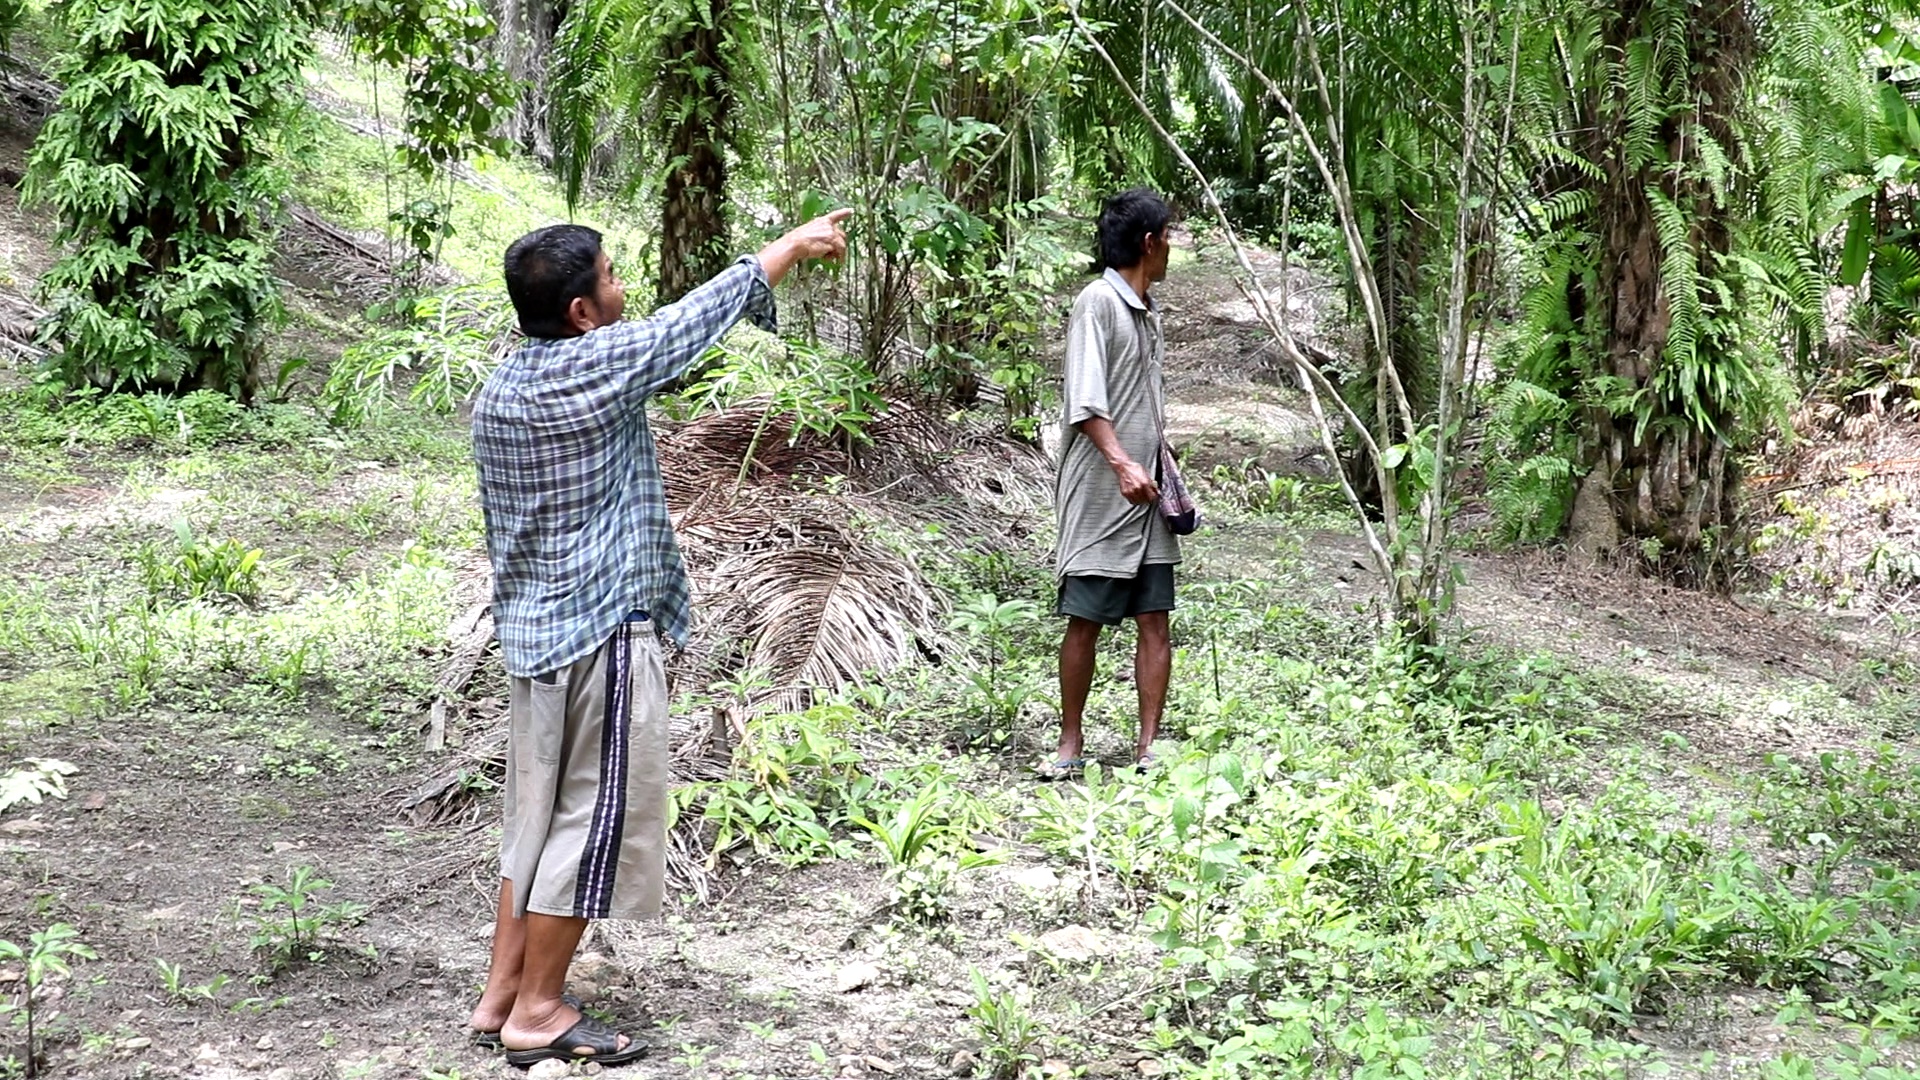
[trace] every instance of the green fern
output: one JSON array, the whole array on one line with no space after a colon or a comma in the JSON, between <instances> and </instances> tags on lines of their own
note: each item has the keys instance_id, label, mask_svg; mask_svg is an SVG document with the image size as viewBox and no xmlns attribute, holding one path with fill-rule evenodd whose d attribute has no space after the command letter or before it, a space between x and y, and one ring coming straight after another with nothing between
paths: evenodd
<instances>
[{"instance_id":1,"label":"green fern","mask_svg":"<svg viewBox=\"0 0 1920 1080\"><path fill-rule=\"evenodd\" d=\"M1541 219L1548 228L1556 228L1581 219L1592 212L1594 204L1593 192L1586 189L1574 189L1560 192L1544 201L1541 210Z\"/></svg>"},{"instance_id":2,"label":"green fern","mask_svg":"<svg viewBox=\"0 0 1920 1080\"><path fill-rule=\"evenodd\" d=\"M1697 350L1703 327L1697 254L1690 238L1691 227L1688 217L1673 200L1651 186L1646 193L1663 253L1661 268L1662 287L1668 302L1671 320L1666 343L1667 363L1690 367L1697 362Z\"/></svg>"},{"instance_id":3,"label":"green fern","mask_svg":"<svg viewBox=\"0 0 1920 1080\"><path fill-rule=\"evenodd\" d=\"M1560 535L1574 495L1574 440L1566 430L1574 409L1570 402L1542 386L1515 377L1501 384L1491 400L1485 462L1488 484L1488 501L1499 541L1512 544L1534 544L1550 540Z\"/></svg>"}]
</instances>

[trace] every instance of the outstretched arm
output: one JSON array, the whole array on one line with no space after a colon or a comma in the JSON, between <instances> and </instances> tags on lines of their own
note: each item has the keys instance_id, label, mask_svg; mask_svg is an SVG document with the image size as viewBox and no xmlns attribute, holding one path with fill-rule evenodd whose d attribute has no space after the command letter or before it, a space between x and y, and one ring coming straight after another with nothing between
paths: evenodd
<instances>
[{"instance_id":1,"label":"outstretched arm","mask_svg":"<svg viewBox=\"0 0 1920 1080\"><path fill-rule=\"evenodd\" d=\"M742 317L772 332L776 327L771 286L778 284L801 261L812 258L839 259L846 253L846 237L840 226L853 211L841 208L796 228L764 247L756 257L743 258L678 301L641 320L626 321L596 332L615 336L610 344L616 356L623 354L639 361L629 370L623 393L628 401L640 402L675 383Z\"/></svg>"}]
</instances>

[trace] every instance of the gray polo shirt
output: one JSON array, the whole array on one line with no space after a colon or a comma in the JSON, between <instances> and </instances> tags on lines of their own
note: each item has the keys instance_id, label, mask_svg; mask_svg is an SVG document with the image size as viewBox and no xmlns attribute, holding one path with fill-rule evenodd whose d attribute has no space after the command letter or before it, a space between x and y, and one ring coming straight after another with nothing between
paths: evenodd
<instances>
[{"instance_id":1,"label":"gray polo shirt","mask_svg":"<svg viewBox=\"0 0 1920 1080\"><path fill-rule=\"evenodd\" d=\"M1139 297L1116 271L1108 269L1101 279L1088 284L1076 298L1069 324L1063 372L1063 430L1055 490L1058 536L1055 554L1055 577L1086 575L1131 578L1146 564L1177 564L1181 559L1178 543L1153 504L1133 506L1121 494L1116 474L1091 441L1074 426L1094 416L1109 420L1124 451L1156 479L1164 409L1164 339L1158 313Z\"/></svg>"}]
</instances>

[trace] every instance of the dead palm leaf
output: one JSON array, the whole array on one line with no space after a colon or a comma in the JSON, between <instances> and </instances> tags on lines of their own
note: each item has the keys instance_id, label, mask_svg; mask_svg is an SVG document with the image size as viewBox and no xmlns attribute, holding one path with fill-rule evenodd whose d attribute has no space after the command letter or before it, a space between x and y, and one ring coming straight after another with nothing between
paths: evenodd
<instances>
[{"instance_id":1,"label":"dead palm leaf","mask_svg":"<svg viewBox=\"0 0 1920 1080\"><path fill-rule=\"evenodd\" d=\"M915 641L937 633L941 606L910 562L872 544L850 538L839 545L784 548L735 555L718 563L708 577L726 590L706 597L718 610L717 621L755 628L746 663L769 673L779 694L790 699L809 698L814 690L839 690L859 680L862 675L895 667L915 655Z\"/></svg>"}]
</instances>

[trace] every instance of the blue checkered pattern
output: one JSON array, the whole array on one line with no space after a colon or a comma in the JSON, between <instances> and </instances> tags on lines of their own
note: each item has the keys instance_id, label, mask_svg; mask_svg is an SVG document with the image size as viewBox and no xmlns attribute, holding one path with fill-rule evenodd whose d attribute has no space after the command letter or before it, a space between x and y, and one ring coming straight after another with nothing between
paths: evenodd
<instances>
[{"instance_id":1,"label":"blue checkered pattern","mask_svg":"<svg viewBox=\"0 0 1920 1080\"><path fill-rule=\"evenodd\" d=\"M491 374L474 405L472 427L480 496L494 581L493 615L509 675L532 678L569 664L605 644L630 612L644 609L672 642L684 646L691 625L690 592L684 565L672 529L645 407L647 399L677 378L743 316L770 332L776 329L776 307L763 268L749 255L676 303L643 320L624 321L573 339L533 339Z\"/></svg>"}]
</instances>

